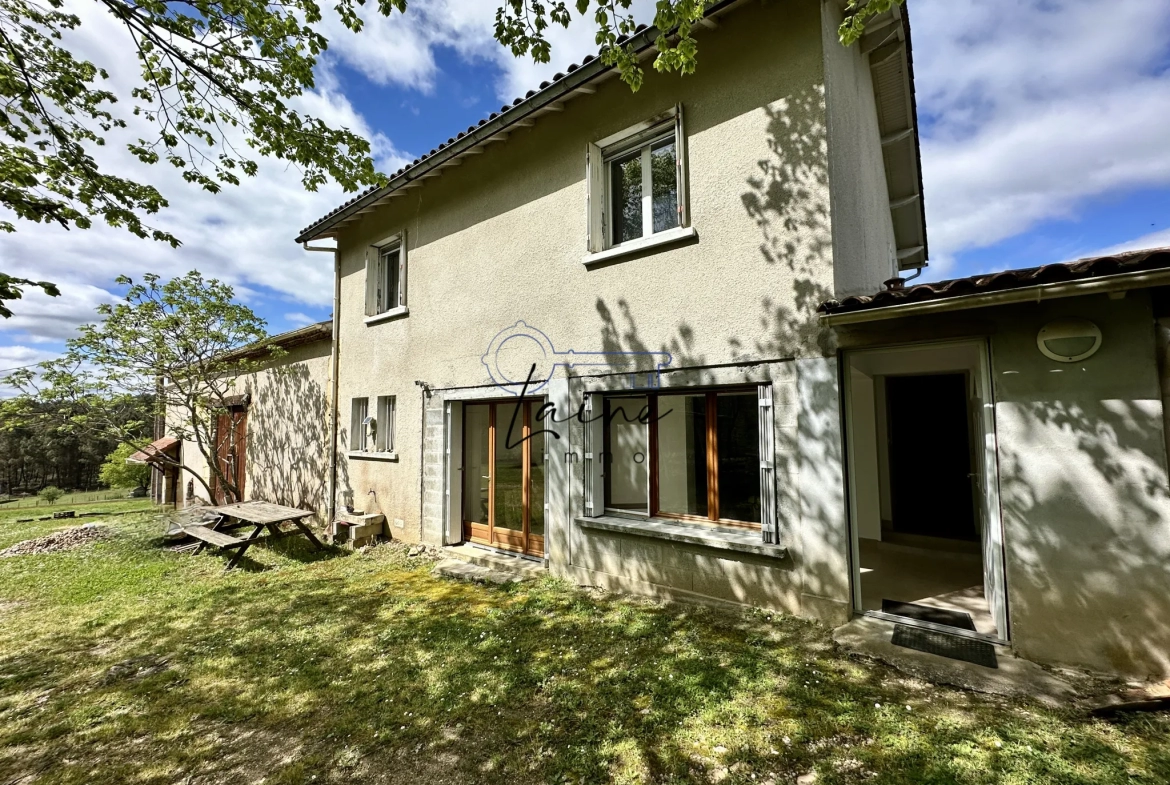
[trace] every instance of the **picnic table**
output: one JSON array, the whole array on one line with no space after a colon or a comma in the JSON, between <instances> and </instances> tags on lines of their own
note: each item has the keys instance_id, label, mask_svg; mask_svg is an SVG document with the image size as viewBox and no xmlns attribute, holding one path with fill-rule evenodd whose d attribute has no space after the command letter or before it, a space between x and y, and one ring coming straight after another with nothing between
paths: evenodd
<instances>
[{"instance_id":1,"label":"picnic table","mask_svg":"<svg viewBox=\"0 0 1170 785\"><path fill-rule=\"evenodd\" d=\"M206 508L210 512L214 512L216 517L207 523L183 525L183 532L200 541L196 554L211 545L233 553L224 571L231 570L242 558L249 547L260 539L263 532L267 529L270 538L274 539L298 533L302 534L310 540L317 549L322 550L326 547L318 540L304 521L313 516L314 512L261 501L248 501L238 503ZM253 527L251 533L243 537L234 536L226 531L249 525ZM280 529L280 523L293 523L300 532L285 532Z\"/></svg>"}]
</instances>

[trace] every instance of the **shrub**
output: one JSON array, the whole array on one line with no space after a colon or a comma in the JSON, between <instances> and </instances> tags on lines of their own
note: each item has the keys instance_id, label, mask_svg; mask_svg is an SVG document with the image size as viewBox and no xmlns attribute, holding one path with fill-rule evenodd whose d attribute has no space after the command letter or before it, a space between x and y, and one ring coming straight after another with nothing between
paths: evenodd
<instances>
[{"instance_id":1,"label":"shrub","mask_svg":"<svg viewBox=\"0 0 1170 785\"><path fill-rule=\"evenodd\" d=\"M145 464L135 464L127 463L127 459L135 452L135 448L128 444L121 444L107 456L100 470L100 480L110 488L134 488L148 485L150 481L151 467Z\"/></svg>"},{"instance_id":2,"label":"shrub","mask_svg":"<svg viewBox=\"0 0 1170 785\"><path fill-rule=\"evenodd\" d=\"M56 503L61 497L65 495L63 490L56 486L48 486L40 490L38 495L41 499L51 505Z\"/></svg>"}]
</instances>

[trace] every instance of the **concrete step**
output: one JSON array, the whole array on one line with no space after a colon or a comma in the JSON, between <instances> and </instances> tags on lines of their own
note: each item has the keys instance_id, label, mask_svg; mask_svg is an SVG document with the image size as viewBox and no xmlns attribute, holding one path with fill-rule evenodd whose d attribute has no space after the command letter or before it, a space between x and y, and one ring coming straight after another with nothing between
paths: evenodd
<instances>
[{"instance_id":1,"label":"concrete step","mask_svg":"<svg viewBox=\"0 0 1170 785\"><path fill-rule=\"evenodd\" d=\"M479 566L512 574L526 578L538 578L547 574L547 570L543 563L519 557L502 554L467 544L452 546L447 546L442 549L444 556Z\"/></svg>"},{"instance_id":2,"label":"concrete step","mask_svg":"<svg viewBox=\"0 0 1170 785\"><path fill-rule=\"evenodd\" d=\"M510 572L494 569L454 558L441 560L433 569L433 574L444 577L463 581L501 585L523 581L526 577Z\"/></svg>"}]
</instances>

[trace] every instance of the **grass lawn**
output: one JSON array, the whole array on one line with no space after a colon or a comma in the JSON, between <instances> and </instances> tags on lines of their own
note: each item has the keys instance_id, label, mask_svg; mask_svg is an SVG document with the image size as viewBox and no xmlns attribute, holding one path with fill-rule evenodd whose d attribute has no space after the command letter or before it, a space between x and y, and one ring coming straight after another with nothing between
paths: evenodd
<instances>
[{"instance_id":1,"label":"grass lawn","mask_svg":"<svg viewBox=\"0 0 1170 785\"><path fill-rule=\"evenodd\" d=\"M440 581L397 548L380 547L361 554L313 553L300 537L251 551L245 568L225 576L220 555L178 555L157 547L158 523L141 514L108 519L117 536L74 551L0 559L0 785L39 783L450 783L665 782L788 783L815 769L821 783L1165 783L1170 781L1170 719L1152 713L1109 724L1068 712L922 684L886 668L844 657L816 624L762 613L660 606L639 600L594 596L551 580L504 589ZM0 513L0 547L59 528L61 521L16 525L13 513Z\"/></svg>"}]
</instances>

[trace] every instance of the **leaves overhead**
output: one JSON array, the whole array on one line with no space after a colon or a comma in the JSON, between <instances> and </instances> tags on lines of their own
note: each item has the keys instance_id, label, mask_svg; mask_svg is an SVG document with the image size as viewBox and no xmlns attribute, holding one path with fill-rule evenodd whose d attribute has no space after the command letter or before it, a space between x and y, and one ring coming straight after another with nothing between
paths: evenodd
<instances>
[{"instance_id":1,"label":"leaves overhead","mask_svg":"<svg viewBox=\"0 0 1170 785\"><path fill-rule=\"evenodd\" d=\"M0 317L7 318L12 317L12 311L6 306L5 302L22 298L23 286L40 288L47 296L59 296L60 292L56 285L47 281L36 281L28 279L18 278L0 272Z\"/></svg>"}]
</instances>

